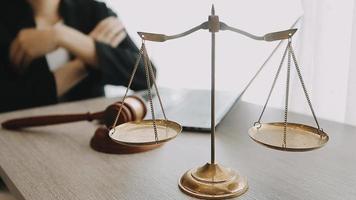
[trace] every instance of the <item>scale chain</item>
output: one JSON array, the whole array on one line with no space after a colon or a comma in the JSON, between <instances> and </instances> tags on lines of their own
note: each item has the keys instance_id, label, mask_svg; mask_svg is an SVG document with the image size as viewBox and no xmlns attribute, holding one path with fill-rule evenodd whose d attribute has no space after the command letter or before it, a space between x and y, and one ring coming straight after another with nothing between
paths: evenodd
<instances>
[{"instance_id":1,"label":"scale chain","mask_svg":"<svg viewBox=\"0 0 356 200\"><path fill-rule=\"evenodd\" d=\"M296 70L304 92L306 98L311 111L314 119L319 130L323 131L322 130L320 127L315 113L313 107L308 93L303 79L301 73L299 66L297 62L296 57L294 53L293 47L290 44L289 49L289 50L292 56L294 64L296 68Z\"/></svg>"},{"instance_id":2,"label":"scale chain","mask_svg":"<svg viewBox=\"0 0 356 200\"><path fill-rule=\"evenodd\" d=\"M288 117L288 113L289 95L290 81L290 77L291 59L291 54L290 50L291 40L289 37L288 42L287 48L288 50L288 60L287 71L286 86L285 103L284 120L284 125L283 138L283 142L282 147L286 148L287 146L287 135Z\"/></svg>"},{"instance_id":3,"label":"scale chain","mask_svg":"<svg viewBox=\"0 0 356 200\"><path fill-rule=\"evenodd\" d=\"M288 50L288 46L286 47L284 52L279 66L275 76L270 90L268 96L261 113L257 122L254 123L254 125L258 125L257 124L261 125L261 120L265 111L269 101L272 93L273 91L278 78L282 67Z\"/></svg>"},{"instance_id":4,"label":"scale chain","mask_svg":"<svg viewBox=\"0 0 356 200\"><path fill-rule=\"evenodd\" d=\"M149 74L150 73L148 63L149 61L146 56L147 54L146 48L144 42L143 43L143 54L145 70L146 74L146 78L148 90L147 89L150 104L150 108L151 112L153 125L155 137L155 141L158 142L158 135L156 122L154 110L152 99L151 86Z\"/></svg>"},{"instance_id":5,"label":"scale chain","mask_svg":"<svg viewBox=\"0 0 356 200\"><path fill-rule=\"evenodd\" d=\"M139 63L142 57L143 51L143 43L140 49L140 52L135 64L127 87L123 98L122 100L122 104L120 106L119 110L117 114L114 122L111 128L112 128L113 131L111 132L114 132L116 126L120 115L121 114L123 105L126 98L131 85L133 81L133 79L135 75L138 68Z\"/></svg>"}]
</instances>

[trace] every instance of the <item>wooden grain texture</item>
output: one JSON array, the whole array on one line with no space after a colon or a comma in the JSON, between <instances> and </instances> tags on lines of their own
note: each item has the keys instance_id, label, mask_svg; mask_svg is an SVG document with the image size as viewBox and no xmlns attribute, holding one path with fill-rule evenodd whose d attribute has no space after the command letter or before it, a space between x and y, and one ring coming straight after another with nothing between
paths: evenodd
<instances>
[{"instance_id":1,"label":"wooden grain texture","mask_svg":"<svg viewBox=\"0 0 356 200\"><path fill-rule=\"evenodd\" d=\"M112 155L96 152L89 147L89 141L96 128L95 124L87 122L76 123L34 128L18 131L0 130L0 174L11 191L18 199L39 200L68 200L103 200L168 199L193 199L178 190L177 181L186 170L205 164L210 159L210 134L202 133L184 132L174 140L160 148L152 151L130 155ZM237 170L249 180L249 190L238 199L279 200L334 199L352 200L356 199L356 146L356 128L338 123L321 120L321 125L330 137L330 141L324 148L309 152L283 152L266 148L254 142L249 138L247 130L258 117L261 108L257 106L240 101L217 128L216 139L216 158L219 163ZM118 99L97 99L9 113L0 115L0 122L13 117L27 116L34 114L51 114L56 113L96 111L100 110ZM265 116L266 121L276 120L281 121L283 116L283 111L275 109L268 109ZM312 125L312 118L294 114L289 114L292 119Z\"/></svg>"}]
</instances>

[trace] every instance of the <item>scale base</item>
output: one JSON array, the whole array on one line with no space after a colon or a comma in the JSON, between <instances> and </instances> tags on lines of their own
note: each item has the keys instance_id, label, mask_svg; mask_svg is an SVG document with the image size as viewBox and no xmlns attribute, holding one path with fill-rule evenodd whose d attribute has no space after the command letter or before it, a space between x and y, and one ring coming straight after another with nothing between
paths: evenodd
<instances>
[{"instance_id":1,"label":"scale base","mask_svg":"<svg viewBox=\"0 0 356 200\"><path fill-rule=\"evenodd\" d=\"M185 193L192 196L197 198L208 199L223 199L236 197L241 195L248 190L248 186L246 178L242 177L235 171L229 168L226 168L220 165L207 163L203 166L198 168L189 170L180 178L179 183L179 188Z\"/></svg>"}]
</instances>

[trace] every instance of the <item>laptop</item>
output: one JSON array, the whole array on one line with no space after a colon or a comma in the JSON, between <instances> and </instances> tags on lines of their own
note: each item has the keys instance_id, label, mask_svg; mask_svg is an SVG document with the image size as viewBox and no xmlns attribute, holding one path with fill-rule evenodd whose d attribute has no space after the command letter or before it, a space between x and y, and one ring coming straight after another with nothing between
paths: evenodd
<instances>
[{"instance_id":1,"label":"laptop","mask_svg":"<svg viewBox=\"0 0 356 200\"><path fill-rule=\"evenodd\" d=\"M210 90L186 89L176 89L160 88L159 91L166 116L170 120L175 121L182 125L184 130L207 132L211 130L211 119ZM237 100L239 99L240 95L233 92L225 91L216 91L215 96L215 117L216 127L221 122L224 117L229 111ZM164 119L163 114L160 107L157 95L153 93L153 102L156 118ZM147 92L136 93L148 102ZM148 114L147 112L146 118L152 118L150 111L149 104L147 104Z\"/></svg>"}]
</instances>

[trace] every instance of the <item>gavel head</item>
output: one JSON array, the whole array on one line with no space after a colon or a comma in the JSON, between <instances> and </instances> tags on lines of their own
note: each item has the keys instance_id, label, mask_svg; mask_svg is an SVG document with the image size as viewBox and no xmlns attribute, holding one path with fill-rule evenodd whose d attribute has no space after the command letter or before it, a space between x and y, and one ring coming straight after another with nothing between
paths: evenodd
<instances>
[{"instance_id":1,"label":"gavel head","mask_svg":"<svg viewBox=\"0 0 356 200\"><path fill-rule=\"evenodd\" d=\"M120 115L118 117L117 125L130 121L142 120L146 116L147 110L145 104L139 97L130 96L126 98L124 103L120 102L117 102L107 107L104 113L103 120L106 126L102 126L96 129L95 133L90 142L90 146L95 150L101 152L115 154L122 154L135 153L142 152L154 149L159 147L163 144L156 144L139 147L127 146L114 142L109 136L109 130L114 124L116 118L121 106L122 106Z\"/></svg>"},{"instance_id":2,"label":"gavel head","mask_svg":"<svg viewBox=\"0 0 356 200\"><path fill-rule=\"evenodd\" d=\"M113 126L121 124L126 122L133 121L142 120L145 116L147 112L147 109L143 100L138 97L134 96L128 96L125 100L124 102L117 102L107 107L104 112L103 121L106 126L106 127L110 128ZM121 111L119 116L117 116L119 111L121 106ZM115 124L114 124L117 117L118 117L117 123Z\"/></svg>"}]
</instances>

